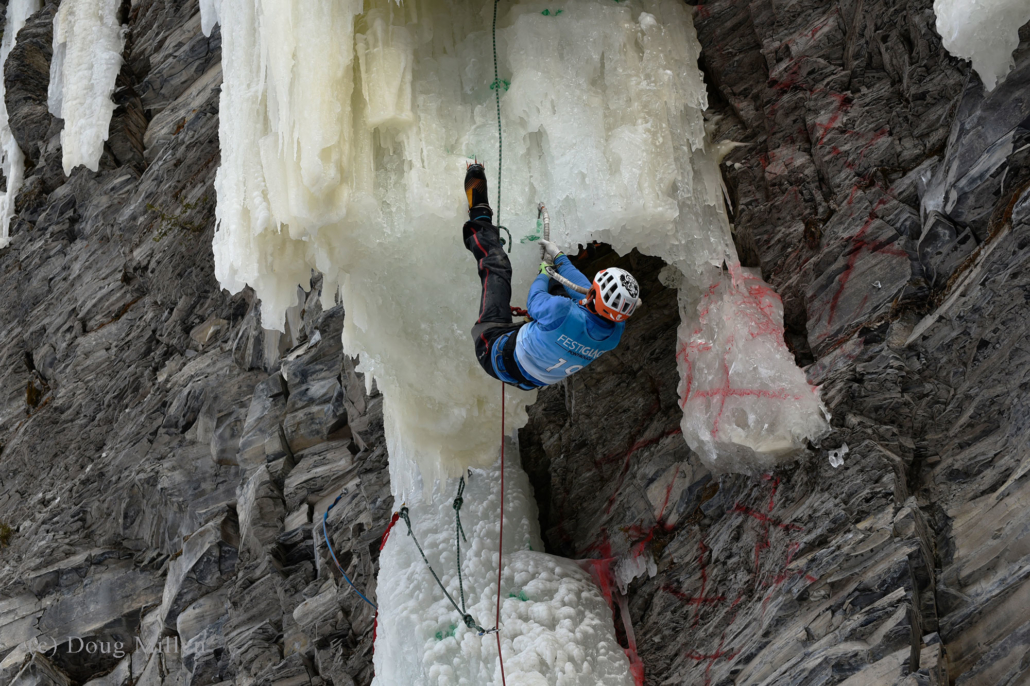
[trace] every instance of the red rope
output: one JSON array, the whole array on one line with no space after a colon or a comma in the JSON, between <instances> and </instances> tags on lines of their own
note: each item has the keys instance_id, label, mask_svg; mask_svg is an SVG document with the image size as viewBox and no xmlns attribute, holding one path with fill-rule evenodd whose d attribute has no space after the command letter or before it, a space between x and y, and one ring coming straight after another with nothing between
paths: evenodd
<instances>
[{"instance_id":1,"label":"red rope","mask_svg":"<svg viewBox=\"0 0 1030 686\"><path fill-rule=\"evenodd\" d=\"M386 530L383 536L381 541L380 552L382 552L385 547L385 545L394 526L397 522L399 518L399 513L395 512L392 517Z\"/></svg>"},{"instance_id":2,"label":"red rope","mask_svg":"<svg viewBox=\"0 0 1030 686\"><path fill-rule=\"evenodd\" d=\"M504 504L504 481L505 459L504 449L505 429L505 385L502 381L502 418L501 427L502 431L501 444L501 476L500 513L499 551L496 618L497 640L498 654L502 680L502 686L506 686L503 659L501 653L500 618L502 580L503 530Z\"/></svg>"},{"instance_id":3,"label":"red rope","mask_svg":"<svg viewBox=\"0 0 1030 686\"><path fill-rule=\"evenodd\" d=\"M399 519L399 512L394 512L382 539L379 551L382 552L393 528ZM378 616L378 607L374 618L373 631L373 650L377 638Z\"/></svg>"}]
</instances>

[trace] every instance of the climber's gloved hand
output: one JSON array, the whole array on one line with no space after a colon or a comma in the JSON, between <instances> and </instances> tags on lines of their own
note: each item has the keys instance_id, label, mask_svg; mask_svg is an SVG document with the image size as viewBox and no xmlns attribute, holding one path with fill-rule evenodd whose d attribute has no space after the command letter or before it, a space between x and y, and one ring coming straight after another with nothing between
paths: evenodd
<instances>
[{"instance_id":1,"label":"climber's gloved hand","mask_svg":"<svg viewBox=\"0 0 1030 686\"><path fill-rule=\"evenodd\" d=\"M540 244L541 248L541 257L548 265L553 265L555 260L562 254L561 250L555 243L541 238Z\"/></svg>"},{"instance_id":2,"label":"climber's gloved hand","mask_svg":"<svg viewBox=\"0 0 1030 686\"><path fill-rule=\"evenodd\" d=\"M544 261L543 260L540 264L540 269L539 273L542 274L548 274L548 273L547 269L553 266Z\"/></svg>"}]
</instances>

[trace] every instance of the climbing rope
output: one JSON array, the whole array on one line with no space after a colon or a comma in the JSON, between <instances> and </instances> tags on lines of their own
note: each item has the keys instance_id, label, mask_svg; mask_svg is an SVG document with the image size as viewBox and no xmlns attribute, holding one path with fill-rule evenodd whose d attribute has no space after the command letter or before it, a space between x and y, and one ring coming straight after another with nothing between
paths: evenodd
<instances>
[{"instance_id":1,"label":"climbing rope","mask_svg":"<svg viewBox=\"0 0 1030 686\"><path fill-rule=\"evenodd\" d=\"M416 546L422 558L438 585L452 605L462 616L462 620L468 628L476 630L480 636L491 633L497 630L496 628L488 630L479 625L472 616L463 610L453 598L443 585L439 577L428 560L413 531L408 508L404 505L399 512L400 517L405 523L408 530L408 534L412 539Z\"/></svg>"},{"instance_id":2,"label":"climbing rope","mask_svg":"<svg viewBox=\"0 0 1030 686\"><path fill-rule=\"evenodd\" d=\"M507 233L508 237L507 241L508 251L510 253L513 246L513 241L512 236L510 230L506 227L502 225L498 225L498 230L503 230ZM502 238L500 238L502 246L505 245L505 240Z\"/></svg>"},{"instance_id":3,"label":"climbing rope","mask_svg":"<svg viewBox=\"0 0 1030 686\"><path fill-rule=\"evenodd\" d=\"M508 234L507 251L511 252L514 245L510 230L501 224L503 158L503 143L500 100L500 92L502 88L507 89L508 84L500 79L497 54L497 41L496 37L497 15L499 0L494 0L492 34L494 73L495 78L490 87L494 91L497 117L498 135L498 166L497 189L497 206L495 218L498 229L504 231ZM506 241L502 238L501 243L503 247Z\"/></svg>"},{"instance_id":4,"label":"climbing rope","mask_svg":"<svg viewBox=\"0 0 1030 686\"><path fill-rule=\"evenodd\" d=\"M329 513L342 498L342 494L336 498L323 515L323 535L329 551L336 565L343 577L360 598L370 605L377 611L377 605L368 599L354 584L343 569L336 556L327 533L326 523Z\"/></svg>"},{"instance_id":5,"label":"climbing rope","mask_svg":"<svg viewBox=\"0 0 1030 686\"><path fill-rule=\"evenodd\" d=\"M500 610L501 606L503 542L504 494L505 490L504 485L505 459L504 445L505 429L505 385L502 381L501 453L500 506L500 522L498 552L498 568L497 599L495 625L495 629L497 633L497 644L501 675L502 686L506 686L503 662L500 632Z\"/></svg>"},{"instance_id":6,"label":"climbing rope","mask_svg":"<svg viewBox=\"0 0 1030 686\"><path fill-rule=\"evenodd\" d=\"M504 470L505 466L504 447L505 421L505 385L502 381L501 455L500 508L499 541L498 546L498 570L497 599L495 623L497 638L498 657L500 666L502 686L506 686L500 632L500 617L502 577L504 498ZM498 189L497 222L500 226L502 168L503 156L503 137L500 104L500 92L501 84L499 76L496 41L497 12L499 0L494 0L492 35L495 79L494 86L498 128Z\"/></svg>"},{"instance_id":7,"label":"climbing rope","mask_svg":"<svg viewBox=\"0 0 1030 686\"><path fill-rule=\"evenodd\" d=\"M497 15L499 0L494 1L492 32L494 72L495 77L492 87L495 93L495 99L497 115L498 133L498 168L497 201L496 222L500 225L501 208L503 147L500 102L500 92L502 83L499 77L496 33Z\"/></svg>"},{"instance_id":8,"label":"climbing rope","mask_svg":"<svg viewBox=\"0 0 1030 686\"><path fill-rule=\"evenodd\" d=\"M462 496L465 486L465 482L464 477L460 477L458 491L452 505L455 512L456 530L456 563L458 575L459 586L461 605L461 614L466 615L466 607L461 568L461 539L467 540L460 519L460 512L463 502Z\"/></svg>"}]
</instances>

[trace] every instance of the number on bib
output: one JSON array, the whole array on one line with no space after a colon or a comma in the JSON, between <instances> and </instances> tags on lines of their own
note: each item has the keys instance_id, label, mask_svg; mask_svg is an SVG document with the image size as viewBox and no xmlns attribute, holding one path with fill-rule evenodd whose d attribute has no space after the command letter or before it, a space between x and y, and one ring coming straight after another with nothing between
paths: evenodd
<instances>
[{"instance_id":1,"label":"number on bib","mask_svg":"<svg viewBox=\"0 0 1030 686\"><path fill-rule=\"evenodd\" d=\"M562 366L568 361L561 357L558 362L552 366L547 368L546 371L550 372Z\"/></svg>"}]
</instances>

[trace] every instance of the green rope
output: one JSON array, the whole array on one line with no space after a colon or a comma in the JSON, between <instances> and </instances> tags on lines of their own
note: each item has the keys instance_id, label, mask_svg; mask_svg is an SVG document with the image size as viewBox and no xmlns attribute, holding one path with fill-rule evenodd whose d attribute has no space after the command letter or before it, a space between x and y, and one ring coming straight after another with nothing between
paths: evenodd
<instances>
[{"instance_id":1,"label":"green rope","mask_svg":"<svg viewBox=\"0 0 1030 686\"><path fill-rule=\"evenodd\" d=\"M487 634L496 632L498 628L487 630L480 626L471 615L464 611L458 605L446 589L428 560L423 550L414 535L409 515L409 511L407 507L402 507L398 515L404 520L408 530L408 534L412 539L416 546L422 558L436 582L452 605L462 616L463 623L470 629L475 629L481 636Z\"/></svg>"},{"instance_id":2,"label":"green rope","mask_svg":"<svg viewBox=\"0 0 1030 686\"><path fill-rule=\"evenodd\" d=\"M500 100L500 91L502 82L499 78L496 35L497 15L499 0L494 0L492 35L493 47L494 72L495 78L492 88L495 93L495 100L497 113L498 135L498 173L496 222L500 227L501 207L503 145Z\"/></svg>"},{"instance_id":3,"label":"green rope","mask_svg":"<svg viewBox=\"0 0 1030 686\"><path fill-rule=\"evenodd\" d=\"M462 477L459 482L458 492L453 502L453 509L455 510L456 524L456 562L458 575L461 606L461 613L466 614L466 606L461 569L461 540L464 539L467 543L467 538L463 529L460 518L460 512L463 502L462 497L465 485L464 477Z\"/></svg>"}]
</instances>

